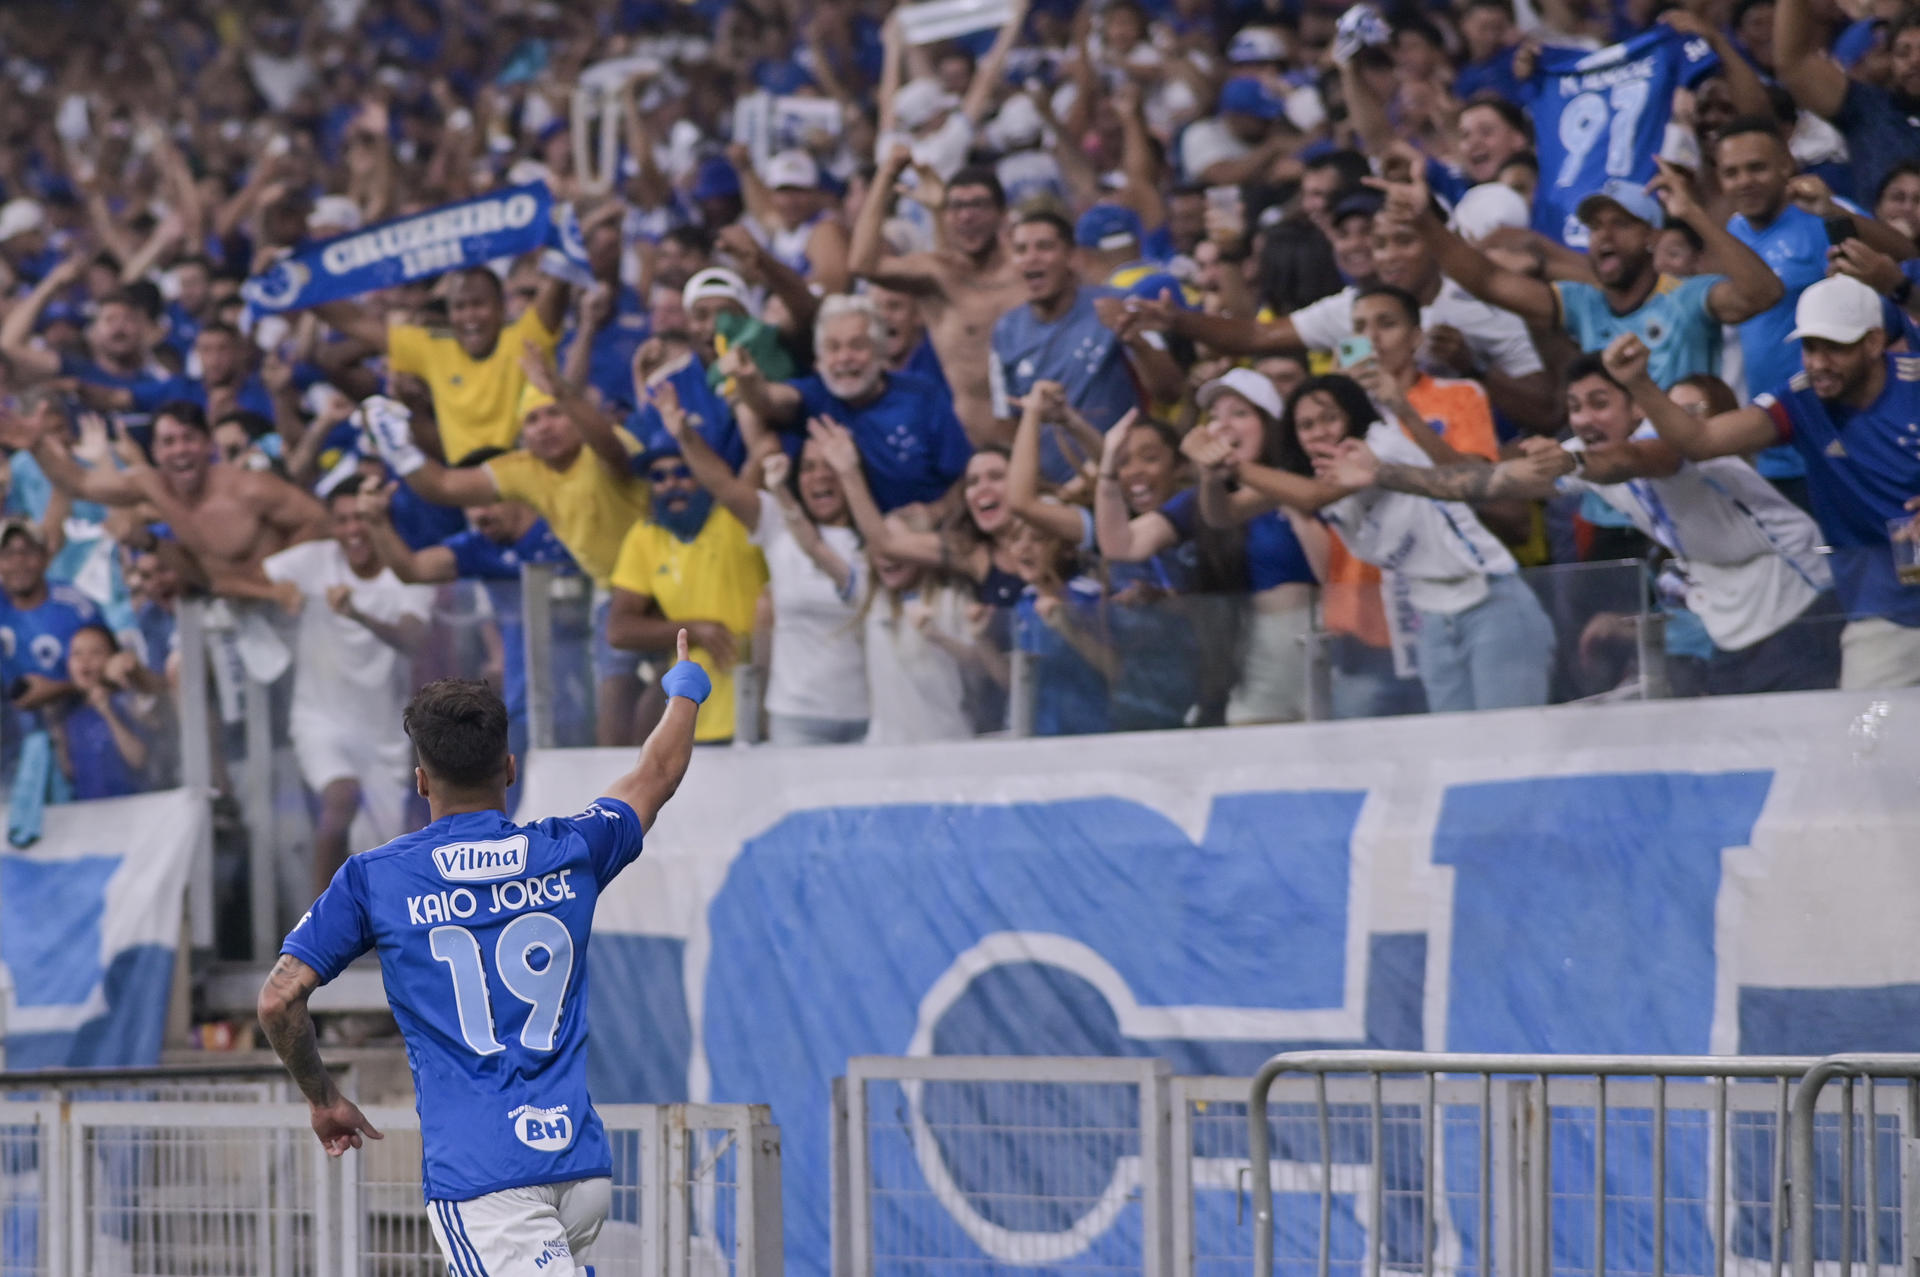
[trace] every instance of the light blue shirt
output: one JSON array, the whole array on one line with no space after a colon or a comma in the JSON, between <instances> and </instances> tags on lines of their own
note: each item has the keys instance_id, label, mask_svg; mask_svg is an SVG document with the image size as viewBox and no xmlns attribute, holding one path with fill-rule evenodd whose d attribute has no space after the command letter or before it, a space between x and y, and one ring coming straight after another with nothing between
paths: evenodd
<instances>
[{"instance_id":1,"label":"light blue shirt","mask_svg":"<svg viewBox=\"0 0 1920 1277\"><path fill-rule=\"evenodd\" d=\"M1787 288L1784 298L1775 306L1738 326L1748 388L1755 392L1783 384L1802 369L1801 344L1790 340L1798 297L1807 286L1825 277L1828 242L1823 220L1790 203L1767 227L1755 228L1744 215L1735 215L1728 224L1728 232L1759 255ZM1755 465L1768 478L1793 478L1805 476L1805 467L1792 447L1780 446L1762 451Z\"/></svg>"},{"instance_id":2,"label":"light blue shirt","mask_svg":"<svg viewBox=\"0 0 1920 1277\"><path fill-rule=\"evenodd\" d=\"M1068 311L1052 323L1040 321L1029 304L1019 305L999 316L991 338L990 387L996 416L1006 420L1018 414L1009 401L1023 398L1036 381L1049 380L1062 384L1068 402L1094 427L1104 432L1129 410L1141 405L1122 344L1095 314L1095 299L1125 295L1116 289L1082 285ZM1043 442L1042 467L1048 478L1059 480L1078 468L1063 458L1051 434Z\"/></svg>"},{"instance_id":3,"label":"light blue shirt","mask_svg":"<svg viewBox=\"0 0 1920 1277\"><path fill-rule=\"evenodd\" d=\"M1625 332L1638 335L1650 350L1648 374L1663 388L1694 374L1717 374L1720 357L1721 323L1708 312L1707 295L1723 276L1705 275L1678 278L1662 275L1645 303L1624 315L1613 312L1599 287L1575 282L1556 282L1564 326L1585 353L1603 350L1615 337Z\"/></svg>"}]
</instances>

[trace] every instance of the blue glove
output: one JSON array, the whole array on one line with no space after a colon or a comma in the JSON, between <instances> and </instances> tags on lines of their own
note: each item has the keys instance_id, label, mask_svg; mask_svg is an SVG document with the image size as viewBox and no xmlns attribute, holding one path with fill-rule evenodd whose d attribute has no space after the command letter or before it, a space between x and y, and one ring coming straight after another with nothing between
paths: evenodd
<instances>
[{"instance_id":1,"label":"blue glove","mask_svg":"<svg viewBox=\"0 0 1920 1277\"><path fill-rule=\"evenodd\" d=\"M662 677L661 686L668 697L683 697L699 704L703 703L712 692L712 684L705 670L693 660L680 660Z\"/></svg>"}]
</instances>

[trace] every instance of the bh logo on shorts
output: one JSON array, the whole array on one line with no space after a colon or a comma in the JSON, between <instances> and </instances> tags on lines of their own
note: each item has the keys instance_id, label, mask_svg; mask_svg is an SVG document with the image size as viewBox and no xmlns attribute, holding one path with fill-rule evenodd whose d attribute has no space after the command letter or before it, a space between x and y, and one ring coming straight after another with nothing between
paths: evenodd
<instances>
[{"instance_id":1,"label":"bh logo on shorts","mask_svg":"<svg viewBox=\"0 0 1920 1277\"><path fill-rule=\"evenodd\" d=\"M574 1134L573 1124L567 1113L567 1105L550 1108L522 1105L509 1115L516 1137L525 1145L537 1151L558 1152L568 1147Z\"/></svg>"}]
</instances>

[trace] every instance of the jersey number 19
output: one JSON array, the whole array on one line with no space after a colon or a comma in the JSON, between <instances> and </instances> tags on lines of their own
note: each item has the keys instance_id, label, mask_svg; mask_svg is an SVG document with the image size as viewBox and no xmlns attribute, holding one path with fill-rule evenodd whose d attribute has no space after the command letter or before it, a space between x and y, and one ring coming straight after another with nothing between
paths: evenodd
<instances>
[{"instance_id":1,"label":"jersey number 19","mask_svg":"<svg viewBox=\"0 0 1920 1277\"><path fill-rule=\"evenodd\" d=\"M553 1051L573 964L573 941L565 925L549 913L536 912L519 915L501 930L494 951L494 965L505 988L530 1008L518 1037L522 1045L532 1050ZM471 930L455 925L442 925L430 932L430 951L435 959L448 965L452 978L458 1020L463 1039L477 1055L492 1055L506 1049L496 1038L481 945ZM543 966L533 967L531 955L537 950L545 954Z\"/></svg>"}]
</instances>

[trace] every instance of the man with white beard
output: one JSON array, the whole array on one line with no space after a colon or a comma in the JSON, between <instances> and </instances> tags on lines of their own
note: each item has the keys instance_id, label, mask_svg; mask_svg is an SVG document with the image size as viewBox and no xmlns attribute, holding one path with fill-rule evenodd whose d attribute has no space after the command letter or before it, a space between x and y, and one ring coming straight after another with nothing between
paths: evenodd
<instances>
[{"instance_id":1,"label":"man with white beard","mask_svg":"<svg viewBox=\"0 0 1920 1277\"><path fill-rule=\"evenodd\" d=\"M837 422L851 432L860 452L869 488L882 511L941 499L964 471L972 449L946 388L925 378L887 370L889 326L869 298L837 295L823 301L815 323L816 374L792 381L771 384L750 373L738 383L745 405L773 428L787 431L786 450L797 457L809 419L820 418Z\"/></svg>"}]
</instances>

